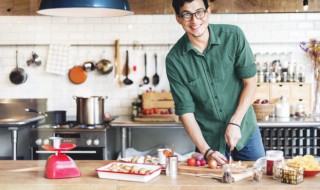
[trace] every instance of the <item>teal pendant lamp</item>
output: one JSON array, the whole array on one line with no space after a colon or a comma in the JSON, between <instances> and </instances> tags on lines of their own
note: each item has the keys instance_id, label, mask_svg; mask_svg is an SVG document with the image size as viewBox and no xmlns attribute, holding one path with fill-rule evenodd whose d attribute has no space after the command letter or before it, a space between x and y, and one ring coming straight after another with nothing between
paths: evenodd
<instances>
[{"instance_id":1,"label":"teal pendant lamp","mask_svg":"<svg viewBox=\"0 0 320 190\"><path fill-rule=\"evenodd\" d=\"M43 15L54 16L77 17L112 17L132 15L133 13L130 8L129 4L127 0L41 0L40 6L37 12L38 13Z\"/></svg>"}]
</instances>

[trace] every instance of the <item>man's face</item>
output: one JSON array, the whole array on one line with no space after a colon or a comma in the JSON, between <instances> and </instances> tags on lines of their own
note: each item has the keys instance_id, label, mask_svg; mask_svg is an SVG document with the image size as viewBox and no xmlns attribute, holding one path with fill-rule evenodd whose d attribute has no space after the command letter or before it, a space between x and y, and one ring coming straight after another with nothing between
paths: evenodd
<instances>
[{"instance_id":1,"label":"man's face","mask_svg":"<svg viewBox=\"0 0 320 190\"><path fill-rule=\"evenodd\" d=\"M183 7L180 8L180 12L179 15L176 15L176 18L179 24L182 25L183 29L187 32L188 35L192 35L194 37L201 37L205 32L208 26L208 22L210 15L210 9L206 10L204 4L202 0L195 0L189 3L185 3ZM192 14L192 13L196 13L197 14Z\"/></svg>"}]
</instances>

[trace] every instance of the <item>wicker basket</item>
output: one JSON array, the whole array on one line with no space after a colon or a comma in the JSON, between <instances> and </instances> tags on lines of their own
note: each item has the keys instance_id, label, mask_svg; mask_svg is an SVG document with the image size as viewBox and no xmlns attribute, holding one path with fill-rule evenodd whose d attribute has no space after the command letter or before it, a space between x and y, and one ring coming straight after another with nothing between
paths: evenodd
<instances>
[{"instance_id":1,"label":"wicker basket","mask_svg":"<svg viewBox=\"0 0 320 190\"><path fill-rule=\"evenodd\" d=\"M265 119L274 111L276 103L275 105L275 103L271 103L269 104L253 104L253 107L258 121L259 120L263 120Z\"/></svg>"}]
</instances>

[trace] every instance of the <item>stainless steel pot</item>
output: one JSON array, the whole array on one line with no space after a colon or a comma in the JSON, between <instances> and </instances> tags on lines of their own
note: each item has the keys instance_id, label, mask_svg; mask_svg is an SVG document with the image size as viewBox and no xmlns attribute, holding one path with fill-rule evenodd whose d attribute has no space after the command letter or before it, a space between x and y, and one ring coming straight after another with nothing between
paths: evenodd
<instances>
[{"instance_id":1,"label":"stainless steel pot","mask_svg":"<svg viewBox=\"0 0 320 190\"><path fill-rule=\"evenodd\" d=\"M95 96L87 97L78 97L74 96L73 98L76 100L77 106L77 123L82 124L90 125L94 125L103 124L104 122L104 99L108 97Z\"/></svg>"}]
</instances>

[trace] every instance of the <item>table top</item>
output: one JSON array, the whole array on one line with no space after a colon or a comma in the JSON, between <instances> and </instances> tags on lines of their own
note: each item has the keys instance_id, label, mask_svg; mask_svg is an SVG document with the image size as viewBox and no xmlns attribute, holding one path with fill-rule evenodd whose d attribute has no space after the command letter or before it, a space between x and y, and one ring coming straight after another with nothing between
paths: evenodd
<instances>
[{"instance_id":1,"label":"table top","mask_svg":"<svg viewBox=\"0 0 320 190\"><path fill-rule=\"evenodd\" d=\"M320 127L320 116L310 116L312 117L300 118L280 118L272 117L266 120L260 121L257 122L259 127ZM179 121L175 122L137 122L132 120L131 116L125 115L122 116L119 116L110 123L111 128L112 127L125 127L146 128L150 127L155 128L160 127L177 128L183 128L183 124Z\"/></svg>"},{"instance_id":2,"label":"table top","mask_svg":"<svg viewBox=\"0 0 320 190\"><path fill-rule=\"evenodd\" d=\"M176 178L172 178L162 173L157 177L146 183L125 181L105 179L101 179L99 178L95 169L101 167L109 162L104 160L96 161L92 161L88 160L84 161L75 161L82 175L81 177L60 179L48 179L44 177L44 173L46 161L14 161L2 160L0 163L0 189L3 190L36 189L51 189L60 190L97 189L112 190L125 189L129 190L154 189L164 190L165 189L181 189L186 190L203 189L210 190L223 189L227 190L235 189L246 190L250 189L257 190L265 190L269 189L276 190L320 189L320 175L305 179L303 183L297 185L293 185L281 183L279 180L275 180L270 176L263 176L261 183L254 183L248 178L241 181L230 184L226 184L214 179L183 175L179 174Z\"/></svg>"},{"instance_id":3,"label":"table top","mask_svg":"<svg viewBox=\"0 0 320 190\"><path fill-rule=\"evenodd\" d=\"M31 116L27 117L27 116L22 117L18 117L10 118L0 119L0 128L3 127L17 127L29 124L34 122L38 122L44 120L45 118L44 116L40 115L36 116Z\"/></svg>"}]
</instances>

